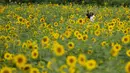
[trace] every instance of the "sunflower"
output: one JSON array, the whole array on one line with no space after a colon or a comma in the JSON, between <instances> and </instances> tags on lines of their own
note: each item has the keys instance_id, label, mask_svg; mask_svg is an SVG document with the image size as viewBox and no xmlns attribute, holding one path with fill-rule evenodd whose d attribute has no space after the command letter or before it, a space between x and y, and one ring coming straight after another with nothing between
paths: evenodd
<instances>
[{"instance_id":1,"label":"sunflower","mask_svg":"<svg viewBox=\"0 0 130 73\"><path fill-rule=\"evenodd\" d=\"M129 33L128 29L124 29L123 32L124 34L128 34Z\"/></svg>"},{"instance_id":2,"label":"sunflower","mask_svg":"<svg viewBox=\"0 0 130 73\"><path fill-rule=\"evenodd\" d=\"M83 18L79 18L77 21L78 24L83 25L85 21L84 20Z\"/></svg>"},{"instance_id":3,"label":"sunflower","mask_svg":"<svg viewBox=\"0 0 130 73\"><path fill-rule=\"evenodd\" d=\"M65 71L63 70L68 68L66 64L62 65L61 65L59 69L59 70L61 73Z\"/></svg>"},{"instance_id":4,"label":"sunflower","mask_svg":"<svg viewBox=\"0 0 130 73\"><path fill-rule=\"evenodd\" d=\"M31 68L30 71L30 73L40 73L39 69L35 68Z\"/></svg>"},{"instance_id":5,"label":"sunflower","mask_svg":"<svg viewBox=\"0 0 130 73\"><path fill-rule=\"evenodd\" d=\"M25 63L26 65L27 60L25 56L23 54L19 54L15 56L14 59L15 62L17 67L22 67Z\"/></svg>"},{"instance_id":6,"label":"sunflower","mask_svg":"<svg viewBox=\"0 0 130 73\"><path fill-rule=\"evenodd\" d=\"M113 42L109 45L113 47L115 44L114 42Z\"/></svg>"},{"instance_id":7,"label":"sunflower","mask_svg":"<svg viewBox=\"0 0 130 73\"><path fill-rule=\"evenodd\" d=\"M42 25L41 23L41 27L46 27L47 25L47 23L43 23Z\"/></svg>"},{"instance_id":8,"label":"sunflower","mask_svg":"<svg viewBox=\"0 0 130 73\"><path fill-rule=\"evenodd\" d=\"M40 22L45 22L45 18L43 16L40 20Z\"/></svg>"},{"instance_id":9,"label":"sunflower","mask_svg":"<svg viewBox=\"0 0 130 73\"><path fill-rule=\"evenodd\" d=\"M96 36L100 36L101 33L99 29L94 32L94 33Z\"/></svg>"},{"instance_id":10,"label":"sunflower","mask_svg":"<svg viewBox=\"0 0 130 73\"><path fill-rule=\"evenodd\" d=\"M126 54L129 58L130 57L130 49L126 51Z\"/></svg>"},{"instance_id":11,"label":"sunflower","mask_svg":"<svg viewBox=\"0 0 130 73\"><path fill-rule=\"evenodd\" d=\"M70 19L69 22L71 24L75 24L75 20Z\"/></svg>"},{"instance_id":12,"label":"sunflower","mask_svg":"<svg viewBox=\"0 0 130 73\"><path fill-rule=\"evenodd\" d=\"M111 55L115 57L118 56L119 53L120 52L114 49L111 49L110 54L111 52Z\"/></svg>"},{"instance_id":13,"label":"sunflower","mask_svg":"<svg viewBox=\"0 0 130 73\"><path fill-rule=\"evenodd\" d=\"M130 73L130 62L128 62L125 67L125 71L128 73Z\"/></svg>"},{"instance_id":14,"label":"sunflower","mask_svg":"<svg viewBox=\"0 0 130 73\"><path fill-rule=\"evenodd\" d=\"M0 73L12 73L12 69L8 67L3 67L0 71Z\"/></svg>"},{"instance_id":15,"label":"sunflower","mask_svg":"<svg viewBox=\"0 0 130 73\"><path fill-rule=\"evenodd\" d=\"M13 58L12 54L11 54L7 52L4 54L4 58L8 60L12 60Z\"/></svg>"},{"instance_id":16,"label":"sunflower","mask_svg":"<svg viewBox=\"0 0 130 73\"><path fill-rule=\"evenodd\" d=\"M55 43L53 47L54 52L57 56L61 56L64 55L65 51L63 46L59 44L57 44Z\"/></svg>"},{"instance_id":17,"label":"sunflower","mask_svg":"<svg viewBox=\"0 0 130 73\"><path fill-rule=\"evenodd\" d=\"M10 25L8 23L5 27L5 29L9 30L10 29Z\"/></svg>"},{"instance_id":18,"label":"sunflower","mask_svg":"<svg viewBox=\"0 0 130 73\"><path fill-rule=\"evenodd\" d=\"M41 41L42 45L47 44L49 43L49 39L48 36L44 36Z\"/></svg>"},{"instance_id":19,"label":"sunflower","mask_svg":"<svg viewBox=\"0 0 130 73\"><path fill-rule=\"evenodd\" d=\"M128 37L127 35L122 37L122 41L124 44L128 44L130 41L129 35Z\"/></svg>"},{"instance_id":20,"label":"sunflower","mask_svg":"<svg viewBox=\"0 0 130 73\"><path fill-rule=\"evenodd\" d=\"M25 71L29 71L32 67L32 65L30 64L25 64L23 67L24 72Z\"/></svg>"},{"instance_id":21,"label":"sunflower","mask_svg":"<svg viewBox=\"0 0 130 73\"><path fill-rule=\"evenodd\" d=\"M53 37L56 39L60 38L59 37L59 33L53 33Z\"/></svg>"},{"instance_id":22,"label":"sunflower","mask_svg":"<svg viewBox=\"0 0 130 73\"><path fill-rule=\"evenodd\" d=\"M7 41L11 41L12 40L10 36L6 36L6 39Z\"/></svg>"},{"instance_id":23,"label":"sunflower","mask_svg":"<svg viewBox=\"0 0 130 73\"><path fill-rule=\"evenodd\" d=\"M33 19L34 17L31 13L29 16L30 19Z\"/></svg>"},{"instance_id":24,"label":"sunflower","mask_svg":"<svg viewBox=\"0 0 130 73\"><path fill-rule=\"evenodd\" d=\"M7 50L9 47L8 43L4 43L4 46Z\"/></svg>"},{"instance_id":25,"label":"sunflower","mask_svg":"<svg viewBox=\"0 0 130 73\"><path fill-rule=\"evenodd\" d=\"M108 29L110 32L113 31L114 27L112 26L108 26Z\"/></svg>"},{"instance_id":26,"label":"sunflower","mask_svg":"<svg viewBox=\"0 0 130 73\"><path fill-rule=\"evenodd\" d=\"M54 26L57 27L58 26L58 22L54 22Z\"/></svg>"},{"instance_id":27,"label":"sunflower","mask_svg":"<svg viewBox=\"0 0 130 73\"><path fill-rule=\"evenodd\" d=\"M78 40L80 40L84 37L83 36L82 34L78 34L77 37Z\"/></svg>"},{"instance_id":28,"label":"sunflower","mask_svg":"<svg viewBox=\"0 0 130 73\"><path fill-rule=\"evenodd\" d=\"M92 54L93 52L93 50L89 50L88 49L87 54Z\"/></svg>"},{"instance_id":29,"label":"sunflower","mask_svg":"<svg viewBox=\"0 0 130 73\"><path fill-rule=\"evenodd\" d=\"M95 24L94 27L94 29L100 29L100 25L99 24Z\"/></svg>"},{"instance_id":30,"label":"sunflower","mask_svg":"<svg viewBox=\"0 0 130 73\"><path fill-rule=\"evenodd\" d=\"M67 65L71 66L75 66L77 61L75 56L67 56L67 60L66 58Z\"/></svg>"},{"instance_id":31,"label":"sunflower","mask_svg":"<svg viewBox=\"0 0 130 73\"><path fill-rule=\"evenodd\" d=\"M70 37L72 33L71 31L65 31L64 35L66 38L70 38Z\"/></svg>"},{"instance_id":32,"label":"sunflower","mask_svg":"<svg viewBox=\"0 0 130 73\"><path fill-rule=\"evenodd\" d=\"M86 60L86 56L83 54L79 54L78 59L78 63L83 66L85 66Z\"/></svg>"},{"instance_id":33,"label":"sunflower","mask_svg":"<svg viewBox=\"0 0 130 73\"><path fill-rule=\"evenodd\" d=\"M68 45L68 47L69 49L73 49L74 47L74 43L73 42L69 42Z\"/></svg>"},{"instance_id":34,"label":"sunflower","mask_svg":"<svg viewBox=\"0 0 130 73\"><path fill-rule=\"evenodd\" d=\"M47 68L49 69L53 69L51 67L52 63L50 60L47 64Z\"/></svg>"},{"instance_id":35,"label":"sunflower","mask_svg":"<svg viewBox=\"0 0 130 73\"><path fill-rule=\"evenodd\" d=\"M76 71L75 67L71 66L69 69L69 73L75 73Z\"/></svg>"},{"instance_id":36,"label":"sunflower","mask_svg":"<svg viewBox=\"0 0 130 73\"><path fill-rule=\"evenodd\" d=\"M96 68L97 66L97 64L95 60L88 60L86 63L86 67L88 70L92 70Z\"/></svg>"},{"instance_id":37,"label":"sunflower","mask_svg":"<svg viewBox=\"0 0 130 73\"><path fill-rule=\"evenodd\" d=\"M88 35L86 34L82 36L82 40L85 41L88 39Z\"/></svg>"},{"instance_id":38,"label":"sunflower","mask_svg":"<svg viewBox=\"0 0 130 73\"><path fill-rule=\"evenodd\" d=\"M37 59L39 55L38 50L36 49L32 51L31 54L31 55L33 59Z\"/></svg>"},{"instance_id":39,"label":"sunflower","mask_svg":"<svg viewBox=\"0 0 130 73\"><path fill-rule=\"evenodd\" d=\"M27 48L27 43L24 42L22 45L22 48Z\"/></svg>"},{"instance_id":40,"label":"sunflower","mask_svg":"<svg viewBox=\"0 0 130 73\"><path fill-rule=\"evenodd\" d=\"M23 20L23 18L22 17L18 17L18 22L22 22Z\"/></svg>"},{"instance_id":41,"label":"sunflower","mask_svg":"<svg viewBox=\"0 0 130 73\"><path fill-rule=\"evenodd\" d=\"M75 31L74 34L76 36L81 33L79 31Z\"/></svg>"},{"instance_id":42,"label":"sunflower","mask_svg":"<svg viewBox=\"0 0 130 73\"><path fill-rule=\"evenodd\" d=\"M96 38L92 38L91 40L95 43L96 42Z\"/></svg>"},{"instance_id":43,"label":"sunflower","mask_svg":"<svg viewBox=\"0 0 130 73\"><path fill-rule=\"evenodd\" d=\"M117 43L111 48L116 51L120 51L122 47L120 44Z\"/></svg>"},{"instance_id":44,"label":"sunflower","mask_svg":"<svg viewBox=\"0 0 130 73\"><path fill-rule=\"evenodd\" d=\"M101 46L103 46L103 47L107 44L106 41L102 41L104 42L101 42Z\"/></svg>"}]
</instances>

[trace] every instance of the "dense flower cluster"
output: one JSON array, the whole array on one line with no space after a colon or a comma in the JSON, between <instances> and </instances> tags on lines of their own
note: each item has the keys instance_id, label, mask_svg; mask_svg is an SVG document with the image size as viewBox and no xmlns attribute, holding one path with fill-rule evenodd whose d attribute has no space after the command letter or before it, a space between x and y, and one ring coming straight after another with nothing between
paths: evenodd
<instances>
[{"instance_id":1,"label":"dense flower cluster","mask_svg":"<svg viewBox=\"0 0 130 73\"><path fill-rule=\"evenodd\" d=\"M53 4L31 4L30 5L22 4L21 6L17 5L0 6L0 73L126 73L130 73L130 8L121 6L119 7L106 7L88 6L90 5L84 6L73 4L63 5ZM94 22L92 22L85 16L86 8L96 13L95 17L96 17Z\"/></svg>"}]
</instances>

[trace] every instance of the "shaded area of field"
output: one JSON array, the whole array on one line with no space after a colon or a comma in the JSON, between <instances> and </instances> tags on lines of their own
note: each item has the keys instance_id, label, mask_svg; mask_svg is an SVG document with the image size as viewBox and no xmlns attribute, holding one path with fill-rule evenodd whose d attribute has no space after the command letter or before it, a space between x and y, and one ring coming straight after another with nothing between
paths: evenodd
<instances>
[{"instance_id":1,"label":"shaded area of field","mask_svg":"<svg viewBox=\"0 0 130 73\"><path fill-rule=\"evenodd\" d=\"M49 2L53 3L62 4L67 4L71 2L71 3L82 4L89 4L94 5L94 4L98 5L102 5L102 6L106 5L111 6L121 6L119 5L129 6L130 4L130 0L1 0L0 2L3 3L10 3L14 2L19 3L51 3Z\"/></svg>"}]
</instances>

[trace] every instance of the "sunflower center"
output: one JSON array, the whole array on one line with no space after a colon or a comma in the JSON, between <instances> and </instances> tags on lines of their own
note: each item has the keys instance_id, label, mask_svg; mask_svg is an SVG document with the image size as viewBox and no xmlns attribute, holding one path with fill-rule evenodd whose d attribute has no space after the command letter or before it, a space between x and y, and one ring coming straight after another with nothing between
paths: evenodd
<instances>
[{"instance_id":1,"label":"sunflower center","mask_svg":"<svg viewBox=\"0 0 130 73\"><path fill-rule=\"evenodd\" d=\"M45 42L48 40L45 38L42 40Z\"/></svg>"},{"instance_id":2,"label":"sunflower center","mask_svg":"<svg viewBox=\"0 0 130 73\"><path fill-rule=\"evenodd\" d=\"M90 63L89 66L92 66L94 64Z\"/></svg>"},{"instance_id":3,"label":"sunflower center","mask_svg":"<svg viewBox=\"0 0 130 73\"><path fill-rule=\"evenodd\" d=\"M83 40L86 40L86 37L84 35Z\"/></svg>"},{"instance_id":4,"label":"sunflower center","mask_svg":"<svg viewBox=\"0 0 130 73\"><path fill-rule=\"evenodd\" d=\"M72 59L70 59L70 63L73 63L75 61Z\"/></svg>"},{"instance_id":5,"label":"sunflower center","mask_svg":"<svg viewBox=\"0 0 130 73\"><path fill-rule=\"evenodd\" d=\"M129 39L125 38L124 37L124 41L127 41Z\"/></svg>"},{"instance_id":6,"label":"sunflower center","mask_svg":"<svg viewBox=\"0 0 130 73\"><path fill-rule=\"evenodd\" d=\"M36 56L38 54L35 53L32 55Z\"/></svg>"},{"instance_id":7,"label":"sunflower center","mask_svg":"<svg viewBox=\"0 0 130 73\"><path fill-rule=\"evenodd\" d=\"M72 44L69 44L70 47L72 47Z\"/></svg>"},{"instance_id":8,"label":"sunflower center","mask_svg":"<svg viewBox=\"0 0 130 73\"><path fill-rule=\"evenodd\" d=\"M128 70L130 73L130 67L129 65Z\"/></svg>"},{"instance_id":9,"label":"sunflower center","mask_svg":"<svg viewBox=\"0 0 130 73\"><path fill-rule=\"evenodd\" d=\"M57 50L60 54L61 51L61 48L57 48Z\"/></svg>"},{"instance_id":10,"label":"sunflower center","mask_svg":"<svg viewBox=\"0 0 130 73\"><path fill-rule=\"evenodd\" d=\"M18 63L22 63L23 61L22 57L21 59L20 57L18 60Z\"/></svg>"},{"instance_id":11,"label":"sunflower center","mask_svg":"<svg viewBox=\"0 0 130 73\"><path fill-rule=\"evenodd\" d=\"M6 70L2 73L8 73L10 72Z\"/></svg>"},{"instance_id":12,"label":"sunflower center","mask_svg":"<svg viewBox=\"0 0 130 73\"><path fill-rule=\"evenodd\" d=\"M130 53L130 52L128 53L129 55Z\"/></svg>"},{"instance_id":13,"label":"sunflower center","mask_svg":"<svg viewBox=\"0 0 130 73\"><path fill-rule=\"evenodd\" d=\"M29 67L25 67L24 70L29 70L30 68Z\"/></svg>"},{"instance_id":14,"label":"sunflower center","mask_svg":"<svg viewBox=\"0 0 130 73\"><path fill-rule=\"evenodd\" d=\"M8 58L9 56L10 55L5 56Z\"/></svg>"},{"instance_id":15,"label":"sunflower center","mask_svg":"<svg viewBox=\"0 0 130 73\"><path fill-rule=\"evenodd\" d=\"M116 49L119 49L118 45L117 47L116 45Z\"/></svg>"},{"instance_id":16,"label":"sunflower center","mask_svg":"<svg viewBox=\"0 0 130 73\"><path fill-rule=\"evenodd\" d=\"M33 73L37 73L37 71L33 71Z\"/></svg>"},{"instance_id":17,"label":"sunflower center","mask_svg":"<svg viewBox=\"0 0 130 73\"><path fill-rule=\"evenodd\" d=\"M29 49L32 49L33 48L31 44L29 47Z\"/></svg>"},{"instance_id":18,"label":"sunflower center","mask_svg":"<svg viewBox=\"0 0 130 73\"><path fill-rule=\"evenodd\" d=\"M82 58L79 60L84 61L84 59Z\"/></svg>"},{"instance_id":19,"label":"sunflower center","mask_svg":"<svg viewBox=\"0 0 130 73\"><path fill-rule=\"evenodd\" d=\"M80 23L82 23L82 20L80 20Z\"/></svg>"}]
</instances>

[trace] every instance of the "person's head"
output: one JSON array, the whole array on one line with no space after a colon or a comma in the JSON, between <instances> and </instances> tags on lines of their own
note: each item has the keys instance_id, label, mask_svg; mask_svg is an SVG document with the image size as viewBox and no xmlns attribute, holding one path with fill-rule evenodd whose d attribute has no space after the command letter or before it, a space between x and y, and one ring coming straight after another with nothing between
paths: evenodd
<instances>
[{"instance_id":1,"label":"person's head","mask_svg":"<svg viewBox=\"0 0 130 73\"><path fill-rule=\"evenodd\" d=\"M90 17L94 15L94 13L92 12L87 11L86 17L87 16L90 20Z\"/></svg>"}]
</instances>

